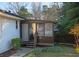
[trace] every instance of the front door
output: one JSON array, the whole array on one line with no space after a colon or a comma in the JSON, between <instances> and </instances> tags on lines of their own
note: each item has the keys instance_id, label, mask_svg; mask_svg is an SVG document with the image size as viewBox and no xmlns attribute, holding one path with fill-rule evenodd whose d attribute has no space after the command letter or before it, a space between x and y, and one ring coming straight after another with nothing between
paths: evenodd
<instances>
[{"instance_id":1,"label":"front door","mask_svg":"<svg viewBox=\"0 0 79 59\"><path fill-rule=\"evenodd\" d=\"M22 40L24 41L28 41L29 40L28 31L28 24L22 24Z\"/></svg>"}]
</instances>

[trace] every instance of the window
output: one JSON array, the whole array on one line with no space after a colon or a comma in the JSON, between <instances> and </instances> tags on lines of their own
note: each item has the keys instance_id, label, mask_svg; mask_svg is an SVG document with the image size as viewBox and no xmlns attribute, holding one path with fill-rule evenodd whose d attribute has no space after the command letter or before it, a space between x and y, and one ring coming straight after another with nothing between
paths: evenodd
<instances>
[{"instance_id":1,"label":"window","mask_svg":"<svg viewBox=\"0 0 79 59\"><path fill-rule=\"evenodd\" d=\"M2 20L0 20L0 33L2 30Z\"/></svg>"},{"instance_id":2,"label":"window","mask_svg":"<svg viewBox=\"0 0 79 59\"><path fill-rule=\"evenodd\" d=\"M16 21L16 29L18 29L18 21Z\"/></svg>"}]
</instances>

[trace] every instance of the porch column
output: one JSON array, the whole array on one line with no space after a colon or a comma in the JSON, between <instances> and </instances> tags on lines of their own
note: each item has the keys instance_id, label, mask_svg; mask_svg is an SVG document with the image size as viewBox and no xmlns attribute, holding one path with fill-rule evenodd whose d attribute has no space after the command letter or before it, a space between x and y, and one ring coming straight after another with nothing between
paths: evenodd
<instances>
[{"instance_id":1,"label":"porch column","mask_svg":"<svg viewBox=\"0 0 79 59\"><path fill-rule=\"evenodd\" d=\"M33 31L34 41L34 45L36 48L37 42L37 28L36 30L37 26L36 23L33 23L32 25Z\"/></svg>"},{"instance_id":2,"label":"porch column","mask_svg":"<svg viewBox=\"0 0 79 59\"><path fill-rule=\"evenodd\" d=\"M53 42L54 44L54 24L52 22L52 32Z\"/></svg>"}]
</instances>

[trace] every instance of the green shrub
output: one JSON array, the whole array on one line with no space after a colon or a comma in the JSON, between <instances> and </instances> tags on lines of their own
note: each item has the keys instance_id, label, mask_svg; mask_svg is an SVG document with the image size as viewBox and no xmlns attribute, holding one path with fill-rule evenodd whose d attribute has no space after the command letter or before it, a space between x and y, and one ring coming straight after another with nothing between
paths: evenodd
<instances>
[{"instance_id":1,"label":"green shrub","mask_svg":"<svg viewBox=\"0 0 79 59\"><path fill-rule=\"evenodd\" d=\"M19 49L21 46L21 39L19 38L13 38L12 40L12 44L14 49Z\"/></svg>"}]
</instances>

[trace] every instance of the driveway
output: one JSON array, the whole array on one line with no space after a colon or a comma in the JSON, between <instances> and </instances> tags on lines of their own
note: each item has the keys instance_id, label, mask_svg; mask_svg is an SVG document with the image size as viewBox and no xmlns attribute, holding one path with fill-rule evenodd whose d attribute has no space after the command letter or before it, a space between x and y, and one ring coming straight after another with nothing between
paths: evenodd
<instances>
[{"instance_id":1,"label":"driveway","mask_svg":"<svg viewBox=\"0 0 79 59\"><path fill-rule=\"evenodd\" d=\"M16 50L18 51L14 54L9 57L22 57L28 53L32 51L33 48L22 48L18 50Z\"/></svg>"}]
</instances>

